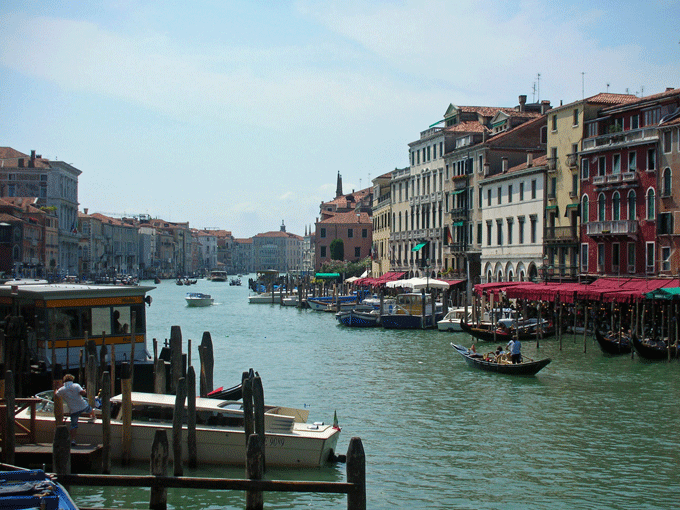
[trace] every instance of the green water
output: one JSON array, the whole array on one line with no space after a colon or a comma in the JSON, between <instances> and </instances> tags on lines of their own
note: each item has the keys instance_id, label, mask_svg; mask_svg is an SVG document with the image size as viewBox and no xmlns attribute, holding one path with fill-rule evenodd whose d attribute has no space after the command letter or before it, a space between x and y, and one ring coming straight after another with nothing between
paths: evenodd
<instances>
[{"instance_id":1,"label":"green water","mask_svg":"<svg viewBox=\"0 0 680 510\"><path fill-rule=\"evenodd\" d=\"M204 331L210 331L215 346L215 385L231 386L239 381L241 372L252 367L261 374L267 402L310 409L310 421L332 421L335 410L343 429L337 450L343 454L351 437L361 437L367 458L367 508L380 509L659 509L678 508L680 455L677 425L680 420L678 362L648 362L636 358L604 356L590 337L584 345L582 336L563 338L561 351L557 339L544 340L540 346L524 341L523 354L536 358L549 356L554 361L534 378L518 378L473 370L450 346L451 341L470 346L469 336L435 331L406 331L346 328L337 324L332 314L270 305L252 305L247 302L248 288L199 280L199 284L184 288L166 280L151 292L153 303L148 310L148 338L169 339L171 325L181 325L185 348L192 339L191 357L198 372L197 346ZM73 487L72 494L80 505L114 508L148 508L149 491L141 489L97 489ZM169 507L191 509L244 508L245 497L241 492L184 491L169 489ZM340 495L266 493L265 508L346 509L346 498ZM312 470L267 470L268 479L346 481L344 464ZM188 290L211 293L216 305L206 308L186 308L183 294ZM185 475L243 478L243 468L202 468ZM142 465L130 470L114 466L114 473L148 473L148 466Z\"/></svg>"}]
</instances>

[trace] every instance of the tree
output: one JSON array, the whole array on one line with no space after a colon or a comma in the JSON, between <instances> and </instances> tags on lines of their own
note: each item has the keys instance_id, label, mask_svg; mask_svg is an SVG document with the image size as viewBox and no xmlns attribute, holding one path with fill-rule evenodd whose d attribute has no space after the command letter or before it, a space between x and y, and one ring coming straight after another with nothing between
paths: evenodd
<instances>
[{"instance_id":1,"label":"tree","mask_svg":"<svg viewBox=\"0 0 680 510\"><path fill-rule=\"evenodd\" d=\"M332 241L330 245L330 249L331 259L340 261L344 260L344 243L342 239L337 238Z\"/></svg>"}]
</instances>

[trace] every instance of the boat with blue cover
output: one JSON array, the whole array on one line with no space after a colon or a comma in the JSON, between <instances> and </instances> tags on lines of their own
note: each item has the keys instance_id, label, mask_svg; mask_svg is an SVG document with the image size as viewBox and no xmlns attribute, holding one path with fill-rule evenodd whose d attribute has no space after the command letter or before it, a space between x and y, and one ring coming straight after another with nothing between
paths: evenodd
<instances>
[{"instance_id":1,"label":"boat with blue cover","mask_svg":"<svg viewBox=\"0 0 680 510\"><path fill-rule=\"evenodd\" d=\"M14 471L4 471L0 473L0 508L10 510L32 509L51 510L78 510L77 506L63 486L53 480L41 470L18 470Z\"/></svg>"}]
</instances>

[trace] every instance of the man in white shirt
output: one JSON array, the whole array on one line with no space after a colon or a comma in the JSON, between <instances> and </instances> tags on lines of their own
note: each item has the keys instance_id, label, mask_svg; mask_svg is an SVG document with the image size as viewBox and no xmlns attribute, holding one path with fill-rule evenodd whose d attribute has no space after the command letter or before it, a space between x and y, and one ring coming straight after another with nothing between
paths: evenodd
<instances>
[{"instance_id":1,"label":"man in white shirt","mask_svg":"<svg viewBox=\"0 0 680 510\"><path fill-rule=\"evenodd\" d=\"M56 392L56 395L64 399L69 409L71 424L70 433L71 443L74 447L76 443L75 439L78 426L78 420L81 414L88 413L90 419L94 419L94 411L86 401L82 397L87 395L86 391L77 383L74 382L74 377L70 374L66 374L63 379L64 383Z\"/></svg>"}]
</instances>

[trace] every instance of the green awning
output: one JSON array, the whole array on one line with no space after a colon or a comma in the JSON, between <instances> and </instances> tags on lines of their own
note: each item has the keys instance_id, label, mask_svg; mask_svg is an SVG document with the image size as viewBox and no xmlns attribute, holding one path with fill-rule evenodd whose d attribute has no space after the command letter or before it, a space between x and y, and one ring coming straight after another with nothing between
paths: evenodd
<instances>
[{"instance_id":1,"label":"green awning","mask_svg":"<svg viewBox=\"0 0 680 510\"><path fill-rule=\"evenodd\" d=\"M550 205L546 207L546 210L555 210L557 209L557 205Z\"/></svg>"},{"instance_id":2,"label":"green awning","mask_svg":"<svg viewBox=\"0 0 680 510\"><path fill-rule=\"evenodd\" d=\"M453 226L457 227L465 225L463 221L458 221L453 223Z\"/></svg>"},{"instance_id":3,"label":"green awning","mask_svg":"<svg viewBox=\"0 0 680 510\"><path fill-rule=\"evenodd\" d=\"M426 242L418 243L418 244L412 248L412 252L415 252L421 250L427 243L428 242Z\"/></svg>"},{"instance_id":4,"label":"green awning","mask_svg":"<svg viewBox=\"0 0 680 510\"><path fill-rule=\"evenodd\" d=\"M317 278L324 279L328 279L339 278L341 274L337 273L316 273L315 276Z\"/></svg>"},{"instance_id":5,"label":"green awning","mask_svg":"<svg viewBox=\"0 0 680 510\"><path fill-rule=\"evenodd\" d=\"M465 187L464 189L457 190L452 192L452 193L450 194L455 195L462 193L466 191Z\"/></svg>"},{"instance_id":6,"label":"green awning","mask_svg":"<svg viewBox=\"0 0 680 510\"><path fill-rule=\"evenodd\" d=\"M567 204L566 207L567 209L572 208L578 208L579 204L569 203L571 204Z\"/></svg>"},{"instance_id":7,"label":"green awning","mask_svg":"<svg viewBox=\"0 0 680 510\"><path fill-rule=\"evenodd\" d=\"M680 287L673 287L669 288L661 288L645 294L645 299L667 299L667 300L680 298Z\"/></svg>"}]
</instances>

